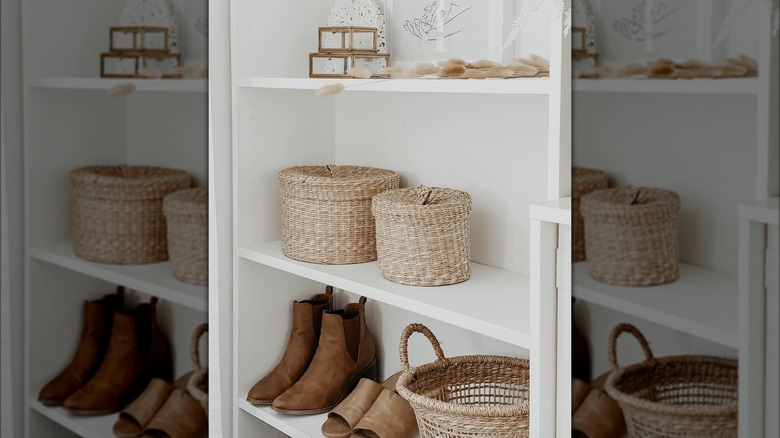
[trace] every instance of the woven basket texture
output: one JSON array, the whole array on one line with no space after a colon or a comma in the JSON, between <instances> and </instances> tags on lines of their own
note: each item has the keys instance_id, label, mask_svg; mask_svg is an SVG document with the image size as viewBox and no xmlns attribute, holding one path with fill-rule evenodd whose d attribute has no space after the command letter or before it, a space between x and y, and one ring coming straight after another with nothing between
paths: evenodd
<instances>
[{"instance_id":1,"label":"woven basket texture","mask_svg":"<svg viewBox=\"0 0 780 438\"><path fill-rule=\"evenodd\" d=\"M375 197L372 210L376 219L379 268L383 277L397 283L416 286L437 286L454 284L468 280L471 274L470 263L470 227L469 218L472 206L471 199L468 193L452 189L419 187L389 191Z\"/></svg>"},{"instance_id":2,"label":"woven basket texture","mask_svg":"<svg viewBox=\"0 0 780 438\"><path fill-rule=\"evenodd\" d=\"M609 357L613 370L605 385L605 391L621 406L630 436L634 438L685 438L737 437L738 397L738 364L736 360L707 356L672 356L655 359L643 335L631 324L620 324L614 328L610 336ZM616 357L616 342L619 335L625 332L632 334L639 342L646 356L646 361L620 369Z\"/></svg>"},{"instance_id":3,"label":"woven basket texture","mask_svg":"<svg viewBox=\"0 0 780 438\"><path fill-rule=\"evenodd\" d=\"M284 169L279 174L282 203L282 251L288 257L296 260L324 264L347 264L369 262L377 259L375 222L371 212L371 200L374 195L399 187L400 177L397 172L367 167L330 165L326 166L303 166Z\"/></svg>"},{"instance_id":4,"label":"woven basket texture","mask_svg":"<svg viewBox=\"0 0 780 438\"><path fill-rule=\"evenodd\" d=\"M140 166L87 166L70 172L73 214L72 236L74 253L81 258L97 262L120 264L150 263L163 261L168 258L166 224L162 209L163 197L173 192L189 188L191 184L191 176L183 171L158 167Z\"/></svg>"},{"instance_id":5,"label":"woven basket texture","mask_svg":"<svg viewBox=\"0 0 780 438\"><path fill-rule=\"evenodd\" d=\"M585 239L588 269L593 279L610 284L626 286L645 286L669 283L679 278L679 230L678 219L680 208L679 196L673 192L654 188L634 187L608 189L594 192L582 197L582 213L585 225Z\"/></svg>"},{"instance_id":6,"label":"woven basket texture","mask_svg":"<svg viewBox=\"0 0 780 438\"><path fill-rule=\"evenodd\" d=\"M581 214L581 198L589 193L608 188L609 180L607 173L597 170L584 168L572 167L572 221L572 262L577 262L586 260L584 224L584 220Z\"/></svg>"},{"instance_id":7,"label":"woven basket texture","mask_svg":"<svg viewBox=\"0 0 780 438\"><path fill-rule=\"evenodd\" d=\"M163 209L167 221L168 247L171 269L175 278L188 283L198 285L208 285L208 193L206 188L195 188L172 193L164 198Z\"/></svg>"},{"instance_id":8,"label":"woven basket texture","mask_svg":"<svg viewBox=\"0 0 780 438\"><path fill-rule=\"evenodd\" d=\"M396 384L397 391L414 409L421 438L529 437L529 397L530 373L528 360L502 356L478 355L446 358L436 337L423 324L411 324L401 333L400 356L404 371ZM414 333L423 333L432 344L437 357L437 361L416 367L410 367L408 357L408 339Z\"/></svg>"},{"instance_id":9,"label":"woven basket texture","mask_svg":"<svg viewBox=\"0 0 780 438\"><path fill-rule=\"evenodd\" d=\"M200 339L208 330L208 324L204 323L196 327L192 335L190 348L191 358L193 365L193 372L187 384L187 392L202 405L208 415L208 367L202 367L200 360L200 348L199 350Z\"/></svg>"}]
</instances>

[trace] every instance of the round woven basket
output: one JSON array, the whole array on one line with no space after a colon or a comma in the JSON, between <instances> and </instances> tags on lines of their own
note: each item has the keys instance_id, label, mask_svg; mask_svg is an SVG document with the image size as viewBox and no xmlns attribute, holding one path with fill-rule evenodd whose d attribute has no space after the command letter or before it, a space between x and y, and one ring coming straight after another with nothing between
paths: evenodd
<instances>
[{"instance_id":1,"label":"round woven basket","mask_svg":"<svg viewBox=\"0 0 780 438\"><path fill-rule=\"evenodd\" d=\"M329 165L331 166L306 166L284 169L279 174L282 203L282 252L288 257L296 260L324 264L343 264L360 263L377 260L375 223L371 211L371 200L373 196L385 191L398 188L400 179L399 174L393 171L366 167Z\"/></svg>"},{"instance_id":2,"label":"round woven basket","mask_svg":"<svg viewBox=\"0 0 780 438\"><path fill-rule=\"evenodd\" d=\"M384 278L397 283L416 286L436 286L454 284L470 279L470 227L469 220L472 204L468 193L452 189L420 187L400 189L386 192L374 197L372 210L376 219L377 245L380 272Z\"/></svg>"},{"instance_id":3,"label":"round woven basket","mask_svg":"<svg viewBox=\"0 0 780 438\"><path fill-rule=\"evenodd\" d=\"M738 401L738 364L736 360L707 356L673 356L656 359L640 331L630 324L620 324L613 329L609 341L609 358L613 371L605 383L605 391L621 406L630 436L637 438L665 437L672 438L684 437L688 438L737 437ZM616 357L616 341L620 334L625 332L632 334L639 342L647 359L643 362L620 369Z\"/></svg>"},{"instance_id":4,"label":"round woven basket","mask_svg":"<svg viewBox=\"0 0 780 438\"><path fill-rule=\"evenodd\" d=\"M415 413L421 438L512 437L529 437L529 385L530 379L529 362L523 359L501 356L477 355L446 358L437 339L429 329L421 324L411 324L403 331L399 348L403 371L396 385L397 393L410 403ZM437 361L416 367L410 367L408 357L408 339L414 333L423 333L432 344L437 357Z\"/></svg>"},{"instance_id":5,"label":"round woven basket","mask_svg":"<svg viewBox=\"0 0 780 438\"><path fill-rule=\"evenodd\" d=\"M608 188L609 179L607 174L602 171L584 168L572 167L572 240L571 244L572 250L572 262L578 262L586 259L584 224L584 220L581 214L581 198L589 193Z\"/></svg>"},{"instance_id":6,"label":"round woven basket","mask_svg":"<svg viewBox=\"0 0 780 438\"><path fill-rule=\"evenodd\" d=\"M163 209L167 221L168 247L171 269L175 278L185 282L197 285L208 285L208 193L206 188L195 188L172 193L164 198Z\"/></svg>"},{"instance_id":7,"label":"round woven basket","mask_svg":"<svg viewBox=\"0 0 780 438\"><path fill-rule=\"evenodd\" d=\"M77 169L70 173L73 215L72 236L74 253L78 256L91 261L120 264L150 263L163 261L168 258L165 220L162 209L163 198L170 193L189 188L191 184L191 176L183 171L149 166L90 166Z\"/></svg>"},{"instance_id":8,"label":"round woven basket","mask_svg":"<svg viewBox=\"0 0 780 438\"><path fill-rule=\"evenodd\" d=\"M584 218L587 263L590 274L596 280L615 285L630 286L644 286L668 283L679 278L679 230L678 219L680 208L679 196L673 192L659 189L638 187L608 189L594 192L582 197L582 214Z\"/></svg>"}]
</instances>

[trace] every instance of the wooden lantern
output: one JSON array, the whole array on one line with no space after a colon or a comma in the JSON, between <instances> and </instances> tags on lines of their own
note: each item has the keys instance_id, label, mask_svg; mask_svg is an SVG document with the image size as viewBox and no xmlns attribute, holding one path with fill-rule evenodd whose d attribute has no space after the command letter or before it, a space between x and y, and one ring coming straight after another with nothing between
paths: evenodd
<instances>
[{"instance_id":1,"label":"wooden lantern","mask_svg":"<svg viewBox=\"0 0 780 438\"><path fill-rule=\"evenodd\" d=\"M140 67L140 61L137 55L130 55L118 53L103 53L101 56L101 65L100 76L103 78L138 78L138 70Z\"/></svg>"},{"instance_id":2,"label":"wooden lantern","mask_svg":"<svg viewBox=\"0 0 780 438\"><path fill-rule=\"evenodd\" d=\"M110 53L152 52L169 53L169 33L168 28L162 27L130 26L123 27L110 27Z\"/></svg>"},{"instance_id":3,"label":"wooden lantern","mask_svg":"<svg viewBox=\"0 0 780 438\"><path fill-rule=\"evenodd\" d=\"M361 52L378 52L378 35L377 28L367 27L343 26L341 27L319 27L318 51L322 53Z\"/></svg>"},{"instance_id":4,"label":"wooden lantern","mask_svg":"<svg viewBox=\"0 0 780 438\"><path fill-rule=\"evenodd\" d=\"M387 53L353 53L351 57L351 67L367 69L371 71L373 76L387 76L378 74L379 70L390 66L390 55Z\"/></svg>"},{"instance_id":5,"label":"wooden lantern","mask_svg":"<svg viewBox=\"0 0 780 438\"><path fill-rule=\"evenodd\" d=\"M309 78L348 78L347 71L351 66L352 55L348 53L318 53L310 53L309 74ZM331 66L336 68L336 72L330 72L326 70L326 66Z\"/></svg>"}]
</instances>

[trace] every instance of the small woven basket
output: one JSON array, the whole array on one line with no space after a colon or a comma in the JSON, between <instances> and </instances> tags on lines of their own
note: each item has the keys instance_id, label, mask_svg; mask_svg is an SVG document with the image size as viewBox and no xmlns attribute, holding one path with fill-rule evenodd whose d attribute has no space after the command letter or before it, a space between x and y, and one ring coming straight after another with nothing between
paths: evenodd
<instances>
[{"instance_id":1,"label":"small woven basket","mask_svg":"<svg viewBox=\"0 0 780 438\"><path fill-rule=\"evenodd\" d=\"M377 245L380 272L384 278L397 283L416 286L437 286L454 284L468 280L471 274L470 263L470 227L469 220L472 204L468 193L452 189L419 187L400 189L386 192L374 197L372 210L376 219Z\"/></svg>"},{"instance_id":2,"label":"small woven basket","mask_svg":"<svg viewBox=\"0 0 780 438\"><path fill-rule=\"evenodd\" d=\"M578 262L586 259L584 225L584 220L581 214L581 198L589 193L608 188L609 178L607 174L602 171L584 168L572 167L572 262Z\"/></svg>"},{"instance_id":3,"label":"small woven basket","mask_svg":"<svg viewBox=\"0 0 780 438\"><path fill-rule=\"evenodd\" d=\"M605 390L622 408L629 434L632 438L689 438L736 437L738 413L738 364L736 360L707 356L673 356L656 359L640 331L630 324L620 324L613 329L609 341L609 358L613 371L605 383ZM616 357L616 341L620 334L625 332L632 334L639 342L644 352L646 361L620 369Z\"/></svg>"},{"instance_id":4,"label":"small woven basket","mask_svg":"<svg viewBox=\"0 0 780 438\"><path fill-rule=\"evenodd\" d=\"M415 413L421 438L529 437L529 362L523 359L501 356L476 355L445 358L439 342L430 330L422 324L411 324L403 331L399 348L403 371L396 385L397 393L410 403ZM414 332L424 334L432 344L437 357L437 361L416 367L410 367L408 357L408 339Z\"/></svg>"},{"instance_id":5,"label":"small woven basket","mask_svg":"<svg viewBox=\"0 0 780 438\"><path fill-rule=\"evenodd\" d=\"M374 195L399 187L400 175L393 171L366 167L329 165L331 166L304 166L284 169L279 174L282 203L282 232L281 249L286 256L296 260L324 264L347 264L369 262L377 259L375 223L371 211L371 200Z\"/></svg>"},{"instance_id":6,"label":"small woven basket","mask_svg":"<svg viewBox=\"0 0 780 438\"><path fill-rule=\"evenodd\" d=\"M679 230L678 219L680 208L679 196L673 192L659 189L638 187L608 189L594 192L582 197L582 214L584 218L587 263L590 274L596 280L610 284L626 286L645 286L669 283L679 278Z\"/></svg>"},{"instance_id":7,"label":"small woven basket","mask_svg":"<svg viewBox=\"0 0 780 438\"><path fill-rule=\"evenodd\" d=\"M190 349L193 366L193 371L187 384L187 392L203 406L204 410L208 413L208 367L203 367L200 362L200 358L199 347L200 339L208 330L208 324L204 323L196 327L192 336Z\"/></svg>"},{"instance_id":8,"label":"small woven basket","mask_svg":"<svg viewBox=\"0 0 780 438\"><path fill-rule=\"evenodd\" d=\"M162 209L163 198L170 193L189 188L191 184L191 176L183 171L149 166L88 166L70 172L73 214L72 235L74 253L81 258L97 262L120 264L150 263L163 261L168 258L165 220Z\"/></svg>"},{"instance_id":9,"label":"small woven basket","mask_svg":"<svg viewBox=\"0 0 780 438\"><path fill-rule=\"evenodd\" d=\"M163 209L167 221L168 247L171 269L175 278L185 282L197 285L208 285L208 193L206 188L195 188L172 193L164 198Z\"/></svg>"}]
</instances>

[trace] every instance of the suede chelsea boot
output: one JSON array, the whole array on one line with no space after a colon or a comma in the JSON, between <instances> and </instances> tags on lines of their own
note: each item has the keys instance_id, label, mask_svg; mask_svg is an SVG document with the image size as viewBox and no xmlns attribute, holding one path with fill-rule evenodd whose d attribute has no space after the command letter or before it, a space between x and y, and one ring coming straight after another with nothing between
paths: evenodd
<instances>
[{"instance_id":1,"label":"suede chelsea boot","mask_svg":"<svg viewBox=\"0 0 780 438\"><path fill-rule=\"evenodd\" d=\"M319 341L322 317L323 313L332 309L333 297L333 290L332 286L327 286L325 294L316 295L310 300L293 302L293 311L292 328L285 352L281 360L274 369L254 385L247 394L247 401L255 405L271 405L274 399L293 385L305 372L314 356Z\"/></svg>"},{"instance_id":2,"label":"suede chelsea boot","mask_svg":"<svg viewBox=\"0 0 780 438\"><path fill-rule=\"evenodd\" d=\"M63 408L72 413L83 415L96 415L116 412L121 410L143 391L153 376L170 382L172 373L172 363L169 343L157 324L156 313L157 297L152 297L149 303L139 304L133 311L117 312L114 316L110 345L102 364L94 376L80 389L64 401Z\"/></svg>"},{"instance_id":3,"label":"suede chelsea boot","mask_svg":"<svg viewBox=\"0 0 780 438\"><path fill-rule=\"evenodd\" d=\"M302 377L291 387L274 400L272 408L283 413L295 415L317 414L329 411L342 401L363 377L373 380L376 378L376 349L374 340L365 322L365 297L361 297L358 303L351 303L345 306L343 310L325 312L322 321L322 329L317 349L310 365Z\"/></svg>"},{"instance_id":4,"label":"suede chelsea boot","mask_svg":"<svg viewBox=\"0 0 780 438\"><path fill-rule=\"evenodd\" d=\"M38 400L46 406L59 406L71 395L84 385L95 373L102 362L109 344L114 312L123 310L124 288L120 286L115 294L107 295L100 300L88 301L84 303L83 312L83 326L80 340L75 354L70 363L53 379L44 386L39 393Z\"/></svg>"}]
</instances>

